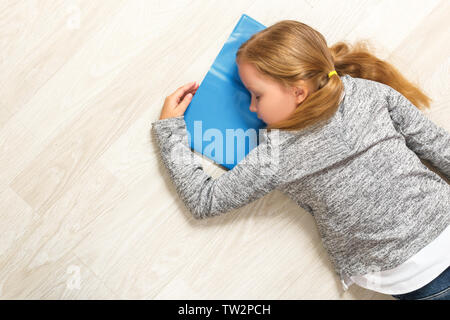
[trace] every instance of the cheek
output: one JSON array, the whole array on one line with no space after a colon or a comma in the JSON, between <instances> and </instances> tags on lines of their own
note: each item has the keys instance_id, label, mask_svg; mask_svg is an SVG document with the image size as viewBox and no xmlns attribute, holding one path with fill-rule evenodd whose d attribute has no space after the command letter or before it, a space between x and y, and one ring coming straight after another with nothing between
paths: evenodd
<instances>
[{"instance_id":1,"label":"cheek","mask_svg":"<svg viewBox=\"0 0 450 320\"><path fill-rule=\"evenodd\" d=\"M282 97L275 95L277 96L264 97L264 99L258 103L258 108L259 108L261 112L268 113L273 113L278 111L279 112L282 105L286 103L286 101L284 101L284 97Z\"/></svg>"},{"instance_id":2,"label":"cheek","mask_svg":"<svg viewBox=\"0 0 450 320\"><path fill-rule=\"evenodd\" d=\"M266 119L272 118L277 115L278 112L279 114L279 108L277 104L269 103L269 101L264 101L258 105L258 113L263 117L268 118Z\"/></svg>"},{"instance_id":3,"label":"cheek","mask_svg":"<svg viewBox=\"0 0 450 320\"><path fill-rule=\"evenodd\" d=\"M258 103L258 112L265 120L270 122L282 120L284 119L295 110L295 103L294 105L295 100L293 100L288 97L282 95L280 96L274 97L270 99L266 99L263 101Z\"/></svg>"},{"instance_id":4,"label":"cheek","mask_svg":"<svg viewBox=\"0 0 450 320\"><path fill-rule=\"evenodd\" d=\"M279 112L282 113L289 113L293 111L296 107L295 98L289 95L285 94L280 94L274 102L274 105L277 105L279 108Z\"/></svg>"}]
</instances>

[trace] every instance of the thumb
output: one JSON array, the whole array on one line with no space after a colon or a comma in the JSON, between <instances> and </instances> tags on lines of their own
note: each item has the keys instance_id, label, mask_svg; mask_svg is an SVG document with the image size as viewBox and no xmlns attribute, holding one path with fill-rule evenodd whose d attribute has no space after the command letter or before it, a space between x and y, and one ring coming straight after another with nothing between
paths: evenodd
<instances>
[{"instance_id":1,"label":"thumb","mask_svg":"<svg viewBox=\"0 0 450 320\"><path fill-rule=\"evenodd\" d=\"M192 93L190 93L186 95L178 106L178 108L179 108L184 112L187 108L191 101L193 96Z\"/></svg>"}]
</instances>

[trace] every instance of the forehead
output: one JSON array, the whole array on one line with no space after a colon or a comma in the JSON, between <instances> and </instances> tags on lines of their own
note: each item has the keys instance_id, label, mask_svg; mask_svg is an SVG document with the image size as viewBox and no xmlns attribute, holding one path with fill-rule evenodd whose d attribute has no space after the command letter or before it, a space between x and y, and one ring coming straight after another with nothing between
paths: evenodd
<instances>
[{"instance_id":1,"label":"forehead","mask_svg":"<svg viewBox=\"0 0 450 320\"><path fill-rule=\"evenodd\" d=\"M238 65L238 71L241 79L244 84L247 88L251 88L254 89L263 83L267 81L262 77L254 66L248 63L243 62L239 64Z\"/></svg>"},{"instance_id":2,"label":"forehead","mask_svg":"<svg viewBox=\"0 0 450 320\"><path fill-rule=\"evenodd\" d=\"M238 67L239 73L244 80L251 79L251 80L256 79L260 79L258 72L254 66L248 63L244 62L243 62L239 64L238 63Z\"/></svg>"}]
</instances>

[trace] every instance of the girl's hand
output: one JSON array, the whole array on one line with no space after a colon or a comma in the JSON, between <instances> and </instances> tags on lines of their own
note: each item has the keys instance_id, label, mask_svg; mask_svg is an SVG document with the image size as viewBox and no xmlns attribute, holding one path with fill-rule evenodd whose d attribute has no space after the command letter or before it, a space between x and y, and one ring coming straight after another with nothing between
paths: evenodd
<instances>
[{"instance_id":1,"label":"girl's hand","mask_svg":"<svg viewBox=\"0 0 450 320\"><path fill-rule=\"evenodd\" d=\"M160 120L168 118L177 117L183 115L191 101L193 96L196 92L199 86L196 82L191 82L179 88L170 95L166 97L160 116Z\"/></svg>"}]
</instances>

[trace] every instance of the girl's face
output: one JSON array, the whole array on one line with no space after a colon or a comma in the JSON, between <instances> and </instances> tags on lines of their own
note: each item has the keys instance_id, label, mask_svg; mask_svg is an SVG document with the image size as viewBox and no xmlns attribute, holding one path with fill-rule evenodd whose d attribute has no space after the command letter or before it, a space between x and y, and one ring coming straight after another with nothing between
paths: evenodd
<instances>
[{"instance_id":1,"label":"girl's face","mask_svg":"<svg viewBox=\"0 0 450 320\"><path fill-rule=\"evenodd\" d=\"M251 92L251 103L249 108L251 112L256 112L258 117L267 124L270 124L287 119L295 110L298 105L312 92L311 86L302 80L296 87L286 88L271 79L264 77L249 63L243 62L238 65L239 73L241 80L246 88Z\"/></svg>"}]
</instances>

